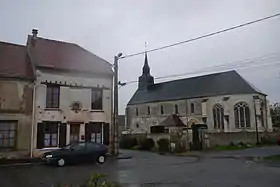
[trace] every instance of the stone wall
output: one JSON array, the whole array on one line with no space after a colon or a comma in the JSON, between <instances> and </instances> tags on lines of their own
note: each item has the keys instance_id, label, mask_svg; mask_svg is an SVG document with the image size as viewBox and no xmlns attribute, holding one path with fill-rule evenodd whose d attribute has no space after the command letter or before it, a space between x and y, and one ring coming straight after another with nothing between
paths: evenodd
<instances>
[{"instance_id":1,"label":"stone wall","mask_svg":"<svg viewBox=\"0 0 280 187\"><path fill-rule=\"evenodd\" d=\"M21 156L23 155L28 156L30 151L31 134L32 118L32 112L33 104L32 106L33 96L33 84L30 82L14 79L9 79L5 80L0 80L0 121L14 121L17 123L16 128L16 145L15 149L11 150L0 150L1 154L8 155L12 152L13 157L17 155L17 153Z\"/></svg>"},{"instance_id":2,"label":"stone wall","mask_svg":"<svg viewBox=\"0 0 280 187\"><path fill-rule=\"evenodd\" d=\"M212 147L218 145L230 145L231 142L235 144L237 144L241 142L245 143L256 144L257 141L255 132L235 132L233 133L209 133L208 135L210 147ZM264 135L264 133L259 133L259 141Z\"/></svg>"}]
</instances>

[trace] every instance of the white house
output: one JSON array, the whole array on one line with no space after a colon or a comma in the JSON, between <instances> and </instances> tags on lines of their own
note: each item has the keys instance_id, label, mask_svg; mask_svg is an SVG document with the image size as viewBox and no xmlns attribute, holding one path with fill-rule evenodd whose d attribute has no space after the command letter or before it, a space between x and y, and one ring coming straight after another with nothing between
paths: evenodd
<instances>
[{"instance_id":1,"label":"white house","mask_svg":"<svg viewBox=\"0 0 280 187\"><path fill-rule=\"evenodd\" d=\"M34 89L33 106L32 145L31 145L33 152L41 148L61 147L75 141L93 141L103 143L109 145L110 127L112 119L112 85L113 76L111 64L76 44L40 38L37 35L38 31L33 29L33 35L28 37L27 47L31 62L34 66L36 70L36 79Z\"/></svg>"}]
</instances>

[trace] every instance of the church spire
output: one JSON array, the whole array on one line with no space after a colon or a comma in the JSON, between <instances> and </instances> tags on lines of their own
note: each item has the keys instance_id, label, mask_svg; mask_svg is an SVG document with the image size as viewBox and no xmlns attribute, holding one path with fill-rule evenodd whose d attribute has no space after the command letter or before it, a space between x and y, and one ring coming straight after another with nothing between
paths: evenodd
<instances>
[{"instance_id":1,"label":"church spire","mask_svg":"<svg viewBox=\"0 0 280 187\"><path fill-rule=\"evenodd\" d=\"M150 68L148 63L148 59L146 47L147 47L145 42L145 49L146 53L145 51L144 65L142 69L142 74L139 78L138 85L138 89L147 90L149 86L153 85L154 83L154 79L150 74Z\"/></svg>"},{"instance_id":2,"label":"church spire","mask_svg":"<svg viewBox=\"0 0 280 187\"><path fill-rule=\"evenodd\" d=\"M142 69L143 75L145 74L149 75L150 73L150 68L148 62L147 52L145 52L145 56L144 65Z\"/></svg>"}]
</instances>

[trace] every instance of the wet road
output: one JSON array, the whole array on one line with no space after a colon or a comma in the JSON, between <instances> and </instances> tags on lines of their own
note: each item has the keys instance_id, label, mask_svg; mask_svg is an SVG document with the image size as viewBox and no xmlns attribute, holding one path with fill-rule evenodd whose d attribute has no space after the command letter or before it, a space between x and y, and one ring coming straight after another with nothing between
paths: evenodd
<instances>
[{"instance_id":1,"label":"wet road","mask_svg":"<svg viewBox=\"0 0 280 187\"><path fill-rule=\"evenodd\" d=\"M244 159L223 159L205 158L198 160L195 158L164 156L153 153L128 151L126 154L131 154L134 158L126 160L111 160L103 165L89 165L69 166L62 168L48 167L40 165L19 167L12 167L0 168L0 187L17 187L21 186L32 187L49 187L53 184L57 184L58 182L65 183L79 184L87 178L91 174L96 172L101 173L108 174L109 178L120 182L127 186L135 187L145 183L151 183L148 186L191 187L200 187L204 186L211 187L234 187L238 186L255 187L275 187L280 185L280 168L262 166L246 162Z\"/></svg>"}]
</instances>

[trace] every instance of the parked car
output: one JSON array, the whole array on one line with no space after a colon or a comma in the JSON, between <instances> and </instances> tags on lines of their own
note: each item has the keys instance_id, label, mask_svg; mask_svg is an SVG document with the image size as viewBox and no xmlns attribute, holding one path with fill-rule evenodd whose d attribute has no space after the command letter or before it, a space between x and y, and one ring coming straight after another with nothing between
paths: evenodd
<instances>
[{"instance_id":1,"label":"parked car","mask_svg":"<svg viewBox=\"0 0 280 187\"><path fill-rule=\"evenodd\" d=\"M74 143L60 149L44 153L43 158L42 156L42 161L47 164L53 164L61 167L67 164L75 164L89 162L97 162L101 164L105 163L107 156L109 155L107 146L104 145L99 143L89 142L77 142L79 143Z\"/></svg>"}]
</instances>

